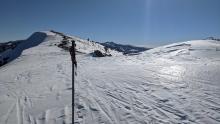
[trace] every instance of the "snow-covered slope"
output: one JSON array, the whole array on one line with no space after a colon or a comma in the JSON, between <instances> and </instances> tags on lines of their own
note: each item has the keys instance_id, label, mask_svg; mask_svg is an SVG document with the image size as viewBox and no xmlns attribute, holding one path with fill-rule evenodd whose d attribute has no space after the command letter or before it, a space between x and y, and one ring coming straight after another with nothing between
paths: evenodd
<instances>
[{"instance_id":1,"label":"snow-covered slope","mask_svg":"<svg viewBox=\"0 0 220 124\"><path fill-rule=\"evenodd\" d=\"M159 57L163 57L172 59L172 58L176 59L185 60L198 60L198 62L201 58L201 62L203 60L211 60L211 61L220 59L220 41L212 40L193 40L195 41L190 41L178 43L175 43L173 44L160 47L144 52L143 56L145 55L149 55Z\"/></svg>"},{"instance_id":2,"label":"snow-covered slope","mask_svg":"<svg viewBox=\"0 0 220 124\"><path fill-rule=\"evenodd\" d=\"M23 50L33 47L39 44L44 41L44 40L47 36L46 32L37 32L33 34L28 38L28 39L20 41L19 42L18 40L19 44L17 44L15 48L8 49L0 54L1 57L0 58L2 58L2 60L0 60L1 62L4 58L6 60L4 61L8 61L4 63L6 63L9 62L13 60L19 56L21 55L19 54L21 54Z\"/></svg>"},{"instance_id":3,"label":"snow-covered slope","mask_svg":"<svg viewBox=\"0 0 220 124\"><path fill-rule=\"evenodd\" d=\"M133 56L120 56L116 55L111 57L98 58L89 56L86 54L78 54L77 59L78 63L76 80L75 85L75 123L78 124L155 124L175 124L179 123L192 124L215 124L220 123L220 86L219 82L220 78L220 65L219 42L211 40L201 40L199 41L191 41L164 46L146 51L139 55ZM36 46L24 50L18 58L11 62L0 68L0 124L71 124L71 100L72 96L71 73L71 60L68 52L56 46L65 39L62 35L51 32L43 32L47 35L41 43ZM103 49L94 43L94 48L92 42L88 42L74 37L67 37L68 40L72 39L76 40L79 52L88 53L96 48Z\"/></svg>"},{"instance_id":4,"label":"snow-covered slope","mask_svg":"<svg viewBox=\"0 0 220 124\"><path fill-rule=\"evenodd\" d=\"M123 55L122 54L122 52L110 49L106 50L105 50L104 46L97 42L85 40L77 37L73 36L66 35L62 33L54 31L51 31L54 33L59 36L62 36L63 38L63 39L59 45L57 46L60 46L62 48L67 49L72 45L71 41L74 40L76 44L76 51L82 53L88 54L92 53L96 50L98 50L102 52L102 53L111 54L113 56Z\"/></svg>"},{"instance_id":5,"label":"snow-covered slope","mask_svg":"<svg viewBox=\"0 0 220 124\"><path fill-rule=\"evenodd\" d=\"M136 56L126 56L97 59L92 59L85 57L78 58L79 64L76 86L76 111L75 113L77 120L76 122L84 124L90 123L129 124L155 124L175 124L179 123L190 124L215 124L220 123L220 110L219 112L220 104L220 83L219 85L220 77L220 65L219 42L207 40L200 40L198 41L190 41L181 43L177 43L160 47L144 52L140 55Z\"/></svg>"},{"instance_id":6,"label":"snow-covered slope","mask_svg":"<svg viewBox=\"0 0 220 124\"><path fill-rule=\"evenodd\" d=\"M102 53L106 53L104 46L100 44L93 41L89 41L85 40L75 37L72 36L72 39L76 41L76 50L79 52L84 53L88 53L86 54L94 52L94 50L98 50L102 52ZM114 50L108 49L107 53L108 53L114 56L121 55L122 55L122 53L118 51Z\"/></svg>"},{"instance_id":7,"label":"snow-covered slope","mask_svg":"<svg viewBox=\"0 0 220 124\"><path fill-rule=\"evenodd\" d=\"M0 124L55 124L53 123L59 124L63 123L67 124L71 123L71 97L72 93L71 88L71 77L70 58L68 53L57 47L50 44L61 42L60 41L61 37L55 37L54 34L49 34L43 43L29 49L24 50L18 58L11 62L0 68Z\"/></svg>"}]
</instances>

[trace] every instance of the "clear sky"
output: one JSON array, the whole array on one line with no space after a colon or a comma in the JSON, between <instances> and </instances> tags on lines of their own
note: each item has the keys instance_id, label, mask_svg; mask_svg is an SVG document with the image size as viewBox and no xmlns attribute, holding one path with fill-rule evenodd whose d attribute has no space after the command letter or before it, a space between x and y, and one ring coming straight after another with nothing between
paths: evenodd
<instances>
[{"instance_id":1,"label":"clear sky","mask_svg":"<svg viewBox=\"0 0 220 124\"><path fill-rule=\"evenodd\" d=\"M102 42L109 41L114 41L120 43L143 45L148 44L158 45L167 44L172 42L196 39L202 39L209 36L220 37L220 0L0 0L0 42L19 39L24 39L34 32L37 31L54 29L54 30L77 36L84 38Z\"/></svg>"}]
</instances>

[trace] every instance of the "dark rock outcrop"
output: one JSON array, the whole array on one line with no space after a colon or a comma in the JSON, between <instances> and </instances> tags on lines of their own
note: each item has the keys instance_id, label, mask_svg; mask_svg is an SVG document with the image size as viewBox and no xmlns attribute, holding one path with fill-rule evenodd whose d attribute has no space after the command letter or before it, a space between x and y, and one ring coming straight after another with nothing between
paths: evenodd
<instances>
[{"instance_id":1,"label":"dark rock outcrop","mask_svg":"<svg viewBox=\"0 0 220 124\"><path fill-rule=\"evenodd\" d=\"M102 51L96 50L93 52L93 57L102 57L107 56L101 52Z\"/></svg>"}]
</instances>

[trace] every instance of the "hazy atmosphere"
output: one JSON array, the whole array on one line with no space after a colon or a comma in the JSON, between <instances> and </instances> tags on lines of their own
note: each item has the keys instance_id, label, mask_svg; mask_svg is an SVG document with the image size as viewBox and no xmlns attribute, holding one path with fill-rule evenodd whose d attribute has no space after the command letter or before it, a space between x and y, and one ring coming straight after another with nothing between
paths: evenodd
<instances>
[{"instance_id":1,"label":"hazy atmosphere","mask_svg":"<svg viewBox=\"0 0 220 124\"><path fill-rule=\"evenodd\" d=\"M196 39L202 39L209 36L220 37L220 18L219 14L220 10L220 0L166 0L2 0L0 3L0 18L1 16L0 25L0 42L5 42L11 40L26 39L32 32L52 29L87 39L88 38L100 42L113 41L119 43L142 45L160 45L167 44L172 42Z\"/></svg>"}]
</instances>

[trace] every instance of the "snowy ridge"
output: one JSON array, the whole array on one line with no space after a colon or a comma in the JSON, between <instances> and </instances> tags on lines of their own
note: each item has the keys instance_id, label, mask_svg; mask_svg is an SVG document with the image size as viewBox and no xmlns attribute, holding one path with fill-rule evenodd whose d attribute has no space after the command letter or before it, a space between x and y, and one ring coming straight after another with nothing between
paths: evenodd
<instances>
[{"instance_id":1,"label":"snowy ridge","mask_svg":"<svg viewBox=\"0 0 220 124\"><path fill-rule=\"evenodd\" d=\"M92 53L96 50L98 50L102 52L102 53L111 54L113 56L123 55L122 54L121 52L109 49L106 51L103 45L100 44L96 42L92 41L85 40L77 37L73 36L66 35L62 33L54 31L51 31L58 35L62 36L63 38L63 44L61 44L61 46L67 49L71 46L71 41L74 40L76 44L76 51L81 53L88 54Z\"/></svg>"},{"instance_id":2,"label":"snowy ridge","mask_svg":"<svg viewBox=\"0 0 220 124\"><path fill-rule=\"evenodd\" d=\"M44 42L45 38L46 40L47 34L44 32L35 32L35 33L31 35L28 39L19 41L16 42L19 42L17 46L14 48L8 49L0 54L1 58L0 56L1 60L0 61L8 61L4 63L6 63L11 61L15 59L20 56L23 51L24 50L38 45L43 42Z\"/></svg>"},{"instance_id":3,"label":"snowy ridge","mask_svg":"<svg viewBox=\"0 0 220 124\"><path fill-rule=\"evenodd\" d=\"M80 39L77 39L76 46L77 51L84 53L88 53L86 54L94 52L96 50L98 50L102 52L103 53L108 53L114 56L121 55L122 55L122 53L114 50L108 49L108 51L105 51L104 46L99 44L100 43L98 43L91 41L84 40ZM74 36L73 39L75 39Z\"/></svg>"},{"instance_id":4,"label":"snowy ridge","mask_svg":"<svg viewBox=\"0 0 220 124\"><path fill-rule=\"evenodd\" d=\"M103 43L99 43L94 41L90 41L86 40L73 36L66 35L62 33L51 30L52 31L42 31L33 33L28 39L24 40L16 41L16 44L10 48L0 53L0 65L5 64L15 59L20 56L23 51L32 47L34 47L46 41L48 41L50 45L54 45L64 49L68 50L72 44L71 43L72 40L74 40L76 44L76 51L80 53L89 54L93 53L96 50L98 50L104 54L112 56L120 56L124 54L130 54L134 53L136 54L142 51L148 50L148 49L141 47L137 47L129 45L113 44ZM49 41L54 41L52 42Z\"/></svg>"},{"instance_id":5,"label":"snowy ridge","mask_svg":"<svg viewBox=\"0 0 220 124\"><path fill-rule=\"evenodd\" d=\"M168 58L181 61L188 60L203 61L205 60L210 61L208 60L215 61L213 60L217 61L220 60L220 41L212 40L195 40L191 41L185 41L187 42L176 43L160 47L143 52L143 54L139 56L146 56L157 57Z\"/></svg>"},{"instance_id":6,"label":"snowy ridge","mask_svg":"<svg viewBox=\"0 0 220 124\"><path fill-rule=\"evenodd\" d=\"M66 41L68 42L63 46L69 47L71 46L71 42L69 41L74 40L76 43L76 50L81 53L85 53L88 54L94 52L96 50L98 50L102 52L103 53L110 54L114 56L116 56L124 54L137 54L144 51L148 50L151 48L139 47L134 46L130 45L127 45L117 44L113 42L109 42L101 43L93 41L85 40L78 37L67 35L64 34L59 32L53 31L51 31L57 34L62 36L65 42Z\"/></svg>"},{"instance_id":7,"label":"snowy ridge","mask_svg":"<svg viewBox=\"0 0 220 124\"><path fill-rule=\"evenodd\" d=\"M48 44L53 45L62 45L66 48L68 49L71 45L71 40L75 40L76 42L76 48L77 52L88 54L94 52L94 50L98 50L102 52L103 53L105 53L113 55L114 56L121 55L123 54L114 50L108 49L107 52L104 48L104 46L97 43L91 41L87 41L76 37L64 35L65 34L49 31L42 31L40 32L36 32L31 35L28 39L25 40L15 41L19 43L17 44L15 48L11 48L6 50L1 53L0 54L0 63L7 63L15 59L20 56L23 51L32 47L34 47L46 41L48 41ZM66 44L61 44L63 43L64 40ZM52 41L54 42L51 42Z\"/></svg>"}]
</instances>

